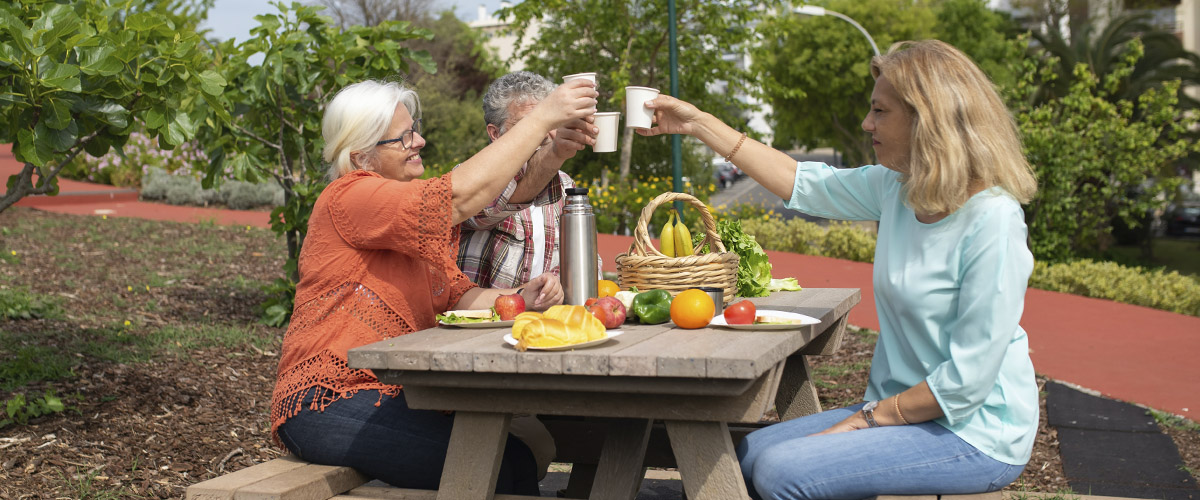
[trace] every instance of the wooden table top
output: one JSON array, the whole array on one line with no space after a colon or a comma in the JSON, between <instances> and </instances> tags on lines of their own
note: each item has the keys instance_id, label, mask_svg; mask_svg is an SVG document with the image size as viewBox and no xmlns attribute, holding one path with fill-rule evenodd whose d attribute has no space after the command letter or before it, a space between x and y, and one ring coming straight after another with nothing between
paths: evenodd
<instances>
[{"instance_id":1,"label":"wooden table top","mask_svg":"<svg viewBox=\"0 0 1200 500\"><path fill-rule=\"evenodd\" d=\"M785 358L803 347L847 314L861 298L859 289L828 288L776 293L770 296L750 299L760 309L771 309L800 313L820 319L822 323L793 330L757 331L713 327L691 330L677 328L671 323L659 325L640 325L627 323L620 328L624 333L603 344L570 351L518 351L502 339L510 328L476 329L437 327L397 337L349 350L350 367L406 372L469 373L651 377L749 381L757 378Z\"/></svg>"}]
</instances>

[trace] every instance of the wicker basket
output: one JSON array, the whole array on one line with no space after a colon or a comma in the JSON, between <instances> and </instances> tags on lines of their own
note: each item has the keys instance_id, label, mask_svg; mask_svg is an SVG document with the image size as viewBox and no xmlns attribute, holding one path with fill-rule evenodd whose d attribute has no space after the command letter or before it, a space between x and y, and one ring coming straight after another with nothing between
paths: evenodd
<instances>
[{"instance_id":1,"label":"wicker basket","mask_svg":"<svg viewBox=\"0 0 1200 500\"><path fill-rule=\"evenodd\" d=\"M683 193L669 192L657 196L643 208L635 230L634 241L628 252L618 255L615 260L618 269L619 283L622 288L636 287L640 290L660 289L669 291L673 296L686 289L706 286L723 288L724 303L731 303L737 291L738 254L727 251L717 234L714 219L704 204L694 197ZM698 209L705 227L706 238L696 249L708 245L709 253L682 257L667 257L652 245L648 227L649 221L657 207L676 200L684 201Z\"/></svg>"}]
</instances>

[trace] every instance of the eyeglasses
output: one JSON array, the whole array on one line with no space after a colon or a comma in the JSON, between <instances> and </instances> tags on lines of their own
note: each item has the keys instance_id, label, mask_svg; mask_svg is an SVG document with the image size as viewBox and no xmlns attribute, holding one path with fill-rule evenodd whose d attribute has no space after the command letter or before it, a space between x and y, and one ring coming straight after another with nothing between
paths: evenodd
<instances>
[{"instance_id":1,"label":"eyeglasses","mask_svg":"<svg viewBox=\"0 0 1200 500\"><path fill-rule=\"evenodd\" d=\"M402 135L398 138L377 141L376 146L380 146L392 143L399 142L403 148L410 149L414 141L414 134L421 134L421 119L415 120L411 129L404 131Z\"/></svg>"}]
</instances>

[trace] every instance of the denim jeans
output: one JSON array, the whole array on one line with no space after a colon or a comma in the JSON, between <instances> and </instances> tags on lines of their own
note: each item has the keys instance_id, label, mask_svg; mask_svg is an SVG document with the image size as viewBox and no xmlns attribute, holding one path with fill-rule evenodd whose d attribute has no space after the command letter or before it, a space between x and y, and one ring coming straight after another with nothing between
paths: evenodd
<instances>
[{"instance_id":1,"label":"denim jeans","mask_svg":"<svg viewBox=\"0 0 1200 500\"><path fill-rule=\"evenodd\" d=\"M329 405L323 412L310 409L309 405L316 390L310 390L310 394L304 399L303 410L279 427L278 435L288 450L306 461L326 465L349 466L368 476L398 487L434 490L438 488L445 460L454 418L437 411L408 409L403 392L395 398L384 395L381 400L379 391L360 391L351 398L339 400ZM526 445L510 434L504 449L504 455L498 478L496 492L504 494L538 495L537 468L533 454Z\"/></svg>"},{"instance_id":2,"label":"denim jeans","mask_svg":"<svg viewBox=\"0 0 1200 500\"><path fill-rule=\"evenodd\" d=\"M809 436L824 430L858 411L863 403L846 408L832 410L772 425L749 434L736 448L750 495L756 499L860 499L879 495L966 494L996 491L1014 481L1024 469L1023 465L1010 465L991 458L933 421L913 425L872 428L830 435Z\"/></svg>"}]
</instances>

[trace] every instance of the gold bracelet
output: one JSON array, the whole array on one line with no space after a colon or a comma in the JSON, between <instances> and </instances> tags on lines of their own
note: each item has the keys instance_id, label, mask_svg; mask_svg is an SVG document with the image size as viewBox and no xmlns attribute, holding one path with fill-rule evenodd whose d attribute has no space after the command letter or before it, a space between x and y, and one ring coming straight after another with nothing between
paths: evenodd
<instances>
[{"instance_id":1,"label":"gold bracelet","mask_svg":"<svg viewBox=\"0 0 1200 500\"><path fill-rule=\"evenodd\" d=\"M899 402L900 392L894 398L894 407L901 421L906 425L910 425L910 424L903 415L900 409Z\"/></svg>"},{"instance_id":2,"label":"gold bracelet","mask_svg":"<svg viewBox=\"0 0 1200 500\"><path fill-rule=\"evenodd\" d=\"M733 149L725 159L726 162L731 162L732 159L738 151L742 145L747 136L748 135L743 131L739 140Z\"/></svg>"}]
</instances>

